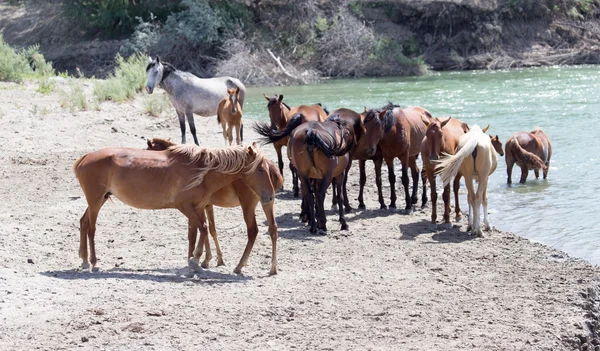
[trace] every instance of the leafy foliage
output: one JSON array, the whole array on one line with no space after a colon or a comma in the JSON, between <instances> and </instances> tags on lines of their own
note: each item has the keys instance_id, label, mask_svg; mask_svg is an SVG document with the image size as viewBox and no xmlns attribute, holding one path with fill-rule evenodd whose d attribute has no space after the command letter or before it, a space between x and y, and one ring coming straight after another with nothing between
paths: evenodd
<instances>
[{"instance_id":1,"label":"leafy foliage","mask_svg":"<svg viewBox=\"0 0 600 351\"><path fill-rule=\"evenodd\" d=\"M114 74L105 81L98 82L94 88L94 96L96 101L100 102L110 100L120 102L132 99L136 93L141 92L144 87L146 80L146 57L140 54L135 54L126 59L119 55L116 56L117 66Z\"/></svg>"}]
</instances>

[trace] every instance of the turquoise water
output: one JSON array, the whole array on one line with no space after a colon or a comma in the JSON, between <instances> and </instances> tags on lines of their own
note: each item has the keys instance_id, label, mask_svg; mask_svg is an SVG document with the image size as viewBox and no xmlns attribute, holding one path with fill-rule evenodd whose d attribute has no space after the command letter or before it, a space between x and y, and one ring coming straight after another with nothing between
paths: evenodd
<instances>
[{"instance_id":1,"label":"turquoise water","mask_svg":"<svg viewBox=\"0 0 600 351\"><path fill-rule=\"evenodd\" d=\"M536 180L531 170L526 184L506 185L506 166L504 158L500 158L498 168L490 180L488 193L490 220L498 229L509 231L565 251L573 256L583 258L595 264L600 264L600 230L596 228L595 216L599 215L600 168L598 151L600 144L600 66L580 66L576 67L556 67L495 71L478 71L434 73L426 76L376 79L336 80L326 81L317 85L294 87L253 87L249 89L244 111L245 119L268 119L265 100L262 94L284 93L284 100L291 106L306 103L321 102L330 109L345 107L361 111L364 107L379 107L389 100L403 106L418 105L426 108L436 117L453 116L470 124L491 125L489 133L498 134L503 142L515 131L530 131L536 127L542 127L551 139L553 150L548 180ZM521 170L515 167L512 180L518 182ZM464 195L461 203L466 207Z\"/></svg>"}]
</instances>

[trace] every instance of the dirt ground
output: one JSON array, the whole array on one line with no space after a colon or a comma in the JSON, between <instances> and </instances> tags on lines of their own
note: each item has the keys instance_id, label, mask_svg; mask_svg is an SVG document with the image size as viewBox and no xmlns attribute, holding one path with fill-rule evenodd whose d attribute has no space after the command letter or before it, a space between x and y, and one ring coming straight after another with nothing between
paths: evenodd
<instances>
[{"instance_id":1,"label":"dirt ground","mask_svg":"<svg viewBox=\"0 0 600 351\"><path fill-rule=\"evenodd\" d=\"M494 231L476 239L465 233L465 225L447 228L429 223L430 209L420 210L411 215L378 208L371 168L366 196L368 210L348 214L350 231L340 232L336 214L328 212L328 236L313 236L297 219L301 202L290 195L290 171L286 168L285 191L277 196L276 212L279 229L279 275L269 276L271 246L262 209L256 210L261 232L242 276L232 273L246 242L245 228L240 209L216 209L216 221L226 265L215 268L215 259L204 273L193 275L186 266L186 218L174 210L149 211L130 208L115 199L102 207L96 240L102 271L93 273L78 271L78 226L86 204L71 168L74 161L85 153L106 146L145 147L145 137L181 138L174 112L159 118L142 114L138 101L124 104L103 103L98 110L70 113L59 106L57 94L37 94L33 83L22 85L0 84L0 333L1 350L98 350L203 350L293 349L302 350L390 349L401 350L549 350L592 349L597 345L599 268L540 244L532 243L514 234ZM223 141L215 118L195 118L202 145L221 146ZM356 206L358 174L353 168L349 182L351 201ZM257 136L246 128L247 143ZM272 146L264 151L275 160Z\"/></svg>"}]
</instances>

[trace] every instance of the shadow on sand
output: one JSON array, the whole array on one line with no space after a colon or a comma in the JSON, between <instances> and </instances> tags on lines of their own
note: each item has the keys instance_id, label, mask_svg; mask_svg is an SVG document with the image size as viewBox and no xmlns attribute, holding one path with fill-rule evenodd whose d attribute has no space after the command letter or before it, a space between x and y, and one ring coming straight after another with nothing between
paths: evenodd
<instances>
[{"instance_id":1,"label":"shadow on sand","mask_svg":"<svg viewBox=\"0 0 600 351\"><path fill-rule=\"evenodd\" d=\"M105 270L100 269L96 272L84 271L77 269L57 270L41 272L39 273L44 276L67 280L85 280L108 279L122 279L174 283L181 283L188 282L202 284L242 283L251 280L255 278L242 275L221 273L208 270L204 270L201 272L194 272L187 267L171 269L129 269L117 267Z\"/></svg>"},{"instance_id":2,"label":"shadow on sand","mask_svg":"<svg viewBox=\"0 0 600 351\"><path fill-rule=\"evenodd\" d=\"M414 223L402 224L399 226L401 233L400 240L414 240L417 236L434 232L431 239L435 242L427 242L427 244L431 244L436 243L440 244L445 243L458 243L472 240L478 238L473 236L469 232L461 231L460 227L455 227L451 225L443 224L433 224L428 220L423 220Z\"/></svg>"}]
</instances>

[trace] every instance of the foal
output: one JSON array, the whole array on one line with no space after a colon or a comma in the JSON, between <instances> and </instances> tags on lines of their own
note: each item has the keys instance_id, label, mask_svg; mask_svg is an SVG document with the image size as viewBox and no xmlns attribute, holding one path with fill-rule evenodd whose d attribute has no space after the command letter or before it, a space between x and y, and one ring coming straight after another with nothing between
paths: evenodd
<instances>
[{"instance_id":1,"label":"foal","mask_svg":"<svg viewBox=\"0 0 600 351\"><path fill-rule=\"evenodd\" d=\"M220 101L217 110L217 121L222 127L226 146L228 140L230 146L233 139L232 130L234 126L236 130L236 141L237 145L241 145L243 138L242 107L239 100L239 96L240 88L232 88L227 90L228 96Z\"/></svg>"}]
</instances>

